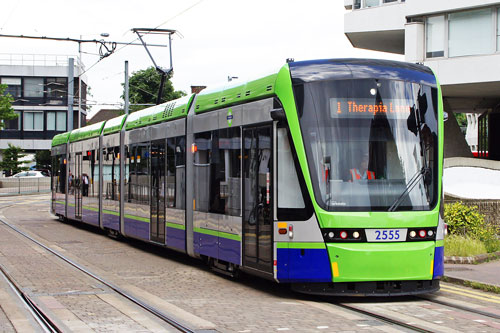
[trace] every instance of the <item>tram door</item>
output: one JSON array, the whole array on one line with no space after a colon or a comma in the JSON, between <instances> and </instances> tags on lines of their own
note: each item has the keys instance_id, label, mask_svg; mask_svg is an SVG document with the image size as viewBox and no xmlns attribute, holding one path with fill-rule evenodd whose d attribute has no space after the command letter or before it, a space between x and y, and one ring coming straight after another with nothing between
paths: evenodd
<instances>
[{"instance_id":1,"label":"tram door","mask_svg":"<svg viewBox=\"0 0 500 333\"><path fill-rule=\"evenodd\" d=\"M151 242L152 241L164 244L165 242L165 140L152 141L151 148L151 212L150 235Z\"/></svg>"},{"instance_id":2,"label":"tram door","mask_svg":"<svg viewBox=\"0 0 500 333\"><path fill-rule=\"evenodd\" d=\"M244 239L243 250L244 254L243 259L243 265L267 272L272 272L273 267L272 246L273 205L272 190L272 167L273 163L272 158L272 125L259 127L244 129L243 134L244 149L243 170L244 183L243 186L244 207L243 214L243 227Z\"/></svg>"},{"instance_id":3,"label":"tram door","mask_svg":"<svg viewBox=\"0 0 500 333\"><path fill-rule=\"evenodd\" d=\"M74 177L75 187L74 192L75 190L75 218L81 219L82 217L82 153L80 152L81 153L76 153L75 158L75 173Z\"/></svg>"}]
</instances>

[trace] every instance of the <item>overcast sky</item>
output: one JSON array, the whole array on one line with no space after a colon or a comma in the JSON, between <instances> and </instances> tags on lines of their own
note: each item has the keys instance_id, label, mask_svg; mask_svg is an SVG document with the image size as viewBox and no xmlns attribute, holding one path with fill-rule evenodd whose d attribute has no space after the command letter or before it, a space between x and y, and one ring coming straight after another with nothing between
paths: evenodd
<instances>
[{"instance_id":1,"label":"overcast sky","mask_svg":"<svg viewBox=\"0 0 500 333\"><path fill-rule=\"evenodd\" d=\"M275 71L282 66L287 58L298 60L345 57L364 57L403 60L401 56L355 49L350 44L343 32L343 19L345 12L342 0L255 0L251 1L233 0L144 0L140 1L124 0L13 0L3 1L0 13L0 34L18 34L42 36L100 39L100 33L109 33L107 40L129 42L137 38L130 30L134 28L155 28L174 29L178 31L173 40L173 65L175 74L172 80L175 88L189 93L191 85L215 85L227 82L227 76L237 76L242 80ZM89 98L98 105L92 108L91 115L102 107L119 108L124 78L124 61L128 59L131 72L149 67L153 64L142 46L117 47L117 52L95 64L99 60L97 47L93 44L85 44L83 48L82 58L87 70L86 75L93 97ZM0 37L0 54L62 54L79 56L77 43L25 40ZM163 67L169 67L168 48L153 48L153 53L156 62ZM152 43L169 43L166 36L146 36L145 41ZM108 106L103 104L117 104Z\"/></svg>"}]
</instances>

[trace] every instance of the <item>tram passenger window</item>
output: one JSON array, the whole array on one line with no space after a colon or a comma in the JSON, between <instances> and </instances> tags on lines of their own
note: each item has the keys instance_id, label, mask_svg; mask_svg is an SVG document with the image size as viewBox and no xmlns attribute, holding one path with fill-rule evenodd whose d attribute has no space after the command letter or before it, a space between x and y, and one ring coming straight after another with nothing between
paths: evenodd
<instances>
[{"instance_id":1,"label":"tram passenger window","mask_svg":"<svg viewBox=\"0 0 500 333\"><path fill-rule=\"evenodd\" d=\"M185 137L179 137L175 138L171 138L167 139L167 170L166 174L167 178L166 199L167 208L185 209Z\"/></svg>"},{"instance_id":2,"label":"tram passenger window","mask_svg":"<svg viewBox=\"0 0 500 333\"><path fill-rule=\"evenodd\" d=\"M241 212L241 136L239 128L231 128L196 134L193 148L195 152L194 163L195 185L195 209L199 211L236 216L240 216Z\"/></svg>"},{"instance_id":3,"label":"tram passenger window","mask_svg":"<svg viewBox=\"0 0 500 333\"><path fill-rule=\"evenodd\" d=\"M219 156L220 163L219 167L221 171L220 178L214 180L219 182L219 193L222 204L224 204L224 215L240 216L241 208L241 139L240 128L220 129L219 148Z\"/></svg>"},{"instance_id":4,"label":"tram passenger window","mask_svg":"<svg viewBox=\"0 0 500 333\"><path fill-rule=\"evenodd\" d=\"M104 185L105 199L109 200L118 201L120 196L119 193L120 166L119 159L119 155L120 147L111 147L103 149L103 179Z\"/></svg>"},{"instance_id":5,"label":"tram passenger window","mask_svg":"<svg viewBox=\"0 0 500 333\"><path fill-rule=\"evenodd\" d=\"M211 159L212 133L210 132L201 133L195 134L193 150L195 152L194 157L194 179L195 209L196 211L205 212L209 212L209 187Z\"/></svg>"},{"instance_id":6,"label":"tram passenger window","mask_svg":"<svg viewBox=\"0 0 500 333\"><path fill-rule=\"evenodd\" d=\"M145 143L141 143L136 146L135 165L136 166L135 173L135 183L132 184L135 189L135 192L137 196L138 203L149 205L149 181L150 177L148 173L149 167L149 144Z\"/></svg>"}]
</instances>

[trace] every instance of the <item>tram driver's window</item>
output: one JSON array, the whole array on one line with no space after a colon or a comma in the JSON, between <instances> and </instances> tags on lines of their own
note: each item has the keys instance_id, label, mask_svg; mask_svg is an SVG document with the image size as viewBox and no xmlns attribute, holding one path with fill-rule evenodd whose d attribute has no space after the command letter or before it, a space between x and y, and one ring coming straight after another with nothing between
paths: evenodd
<instances>
[{"instance_id":1,"label":"tram driver's window","mask_svg":"<svg viewBox=\"0 0 500 333\"><path fill-rule=\"evenodd\" d=\"M278 219L289 219L293 216L295 219L302 214L296 215L301 211L305 210L305 205L295 165L286 128L277 128L277 176L278 182L277 186L278 206Z\"/></svg>"}]
</instances>

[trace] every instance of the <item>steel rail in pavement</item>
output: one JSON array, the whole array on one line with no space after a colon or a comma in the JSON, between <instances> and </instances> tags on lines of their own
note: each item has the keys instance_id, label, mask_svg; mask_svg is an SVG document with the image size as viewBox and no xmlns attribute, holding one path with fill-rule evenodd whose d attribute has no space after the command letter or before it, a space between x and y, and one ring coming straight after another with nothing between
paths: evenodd
<instances>
[{"instance_id":1,"label":"steel rail in pavement","mask_svg":"<svg viewBox=\"0 0 500 333\"><path fill-rule=\"evenodd\" d=\"M0 218L0 222L38 245L84 273L105 285L117 293L164 321L180 331L188 333L194 333L195 331L174 319L168 316L159 310L132 296L120 288L98 276L88 270L75 262L43 244L19 229Z\"/></svg>"}]
</instances>

